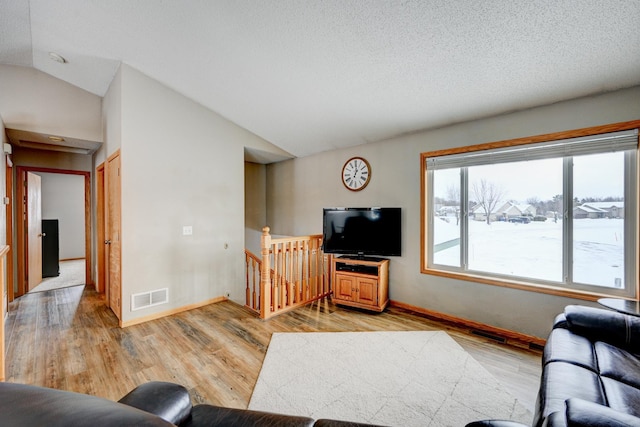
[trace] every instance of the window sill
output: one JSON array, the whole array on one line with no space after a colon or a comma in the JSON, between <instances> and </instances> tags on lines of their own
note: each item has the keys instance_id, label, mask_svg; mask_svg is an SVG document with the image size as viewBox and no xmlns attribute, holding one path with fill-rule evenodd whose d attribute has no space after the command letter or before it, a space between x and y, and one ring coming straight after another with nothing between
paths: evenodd
<instances>
[{"instance_id":1,"label":"window sill","mask_svg":"<svg viewBox=\"0 0 640 427\"><path fill-rule=\"evenodd\" d=\"M600 298L607 297L613 297L627 299L634 299L627 296L602 293L598 293L580 290L569 289L561 287L540 284L528 282L512 280L505 280L492 277L469 274L433 269L426 269L422 268L420 273L453 279L478 283L526 291L584 300L589 301L596 301Z\"/></svg>"}]
</instances>

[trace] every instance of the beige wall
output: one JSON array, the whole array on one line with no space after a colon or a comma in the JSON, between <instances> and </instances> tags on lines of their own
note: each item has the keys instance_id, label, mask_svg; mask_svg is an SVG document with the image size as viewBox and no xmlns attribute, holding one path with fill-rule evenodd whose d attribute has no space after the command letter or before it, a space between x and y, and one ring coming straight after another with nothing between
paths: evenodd
<instances>
[{"instance_id":1,"label":"beige wall","mask_svg":"<svg viewBox=\"0 0 640 427\"><path fill-rule=\"evenodd\" d=\"M13 152L12 159L15 166L24 166L44 168L48 168L88 172L92 171L92 156L90 155L59 152L47 152L40 150L27 149L18 147L13 147Z\"/></svg>"},{"instance_id":2,"label":"beige wall","mask_svg":"<svg viewBox=\"0 0 640 427\"><path fill-rule=\"evenodd\" d=\"M0 65L0 113L7 128L32 131L102 142L101 115L101 97L92 94L32 68L6 65Z\"/></svg>"},{"instance_id":3,"label":"beige wall","mask_svg":"<svg viewBox=\"0 0 640 427\"><path fill-rule=\"evenodd\" d=\"M231 298L244 302L244 147L262 143L259 138L198 104L184 97L124 64L120 69L121 114L122 208L122 254L123 322L154 313L198 303L230 293ZM168 287L170 303L133 312L129 309L131 294ZM193 236L182 236L182 226L193 226Z\"/></svg>"},{"instance_id":4,"label":"beige wall","mask_svg":"<svg viewBox=\"0 0 640 427\"><path fill-rule=\"evenodd\" d=\"M256 255L260 255L260 240L262 232L262 228L267 225L266 212L266 165L247 162L244 165L245 177L244 193L245 201L245 247Z\"/></svg>"},{"instance_id":5,"label":"beige wall","mask_svg":"<svg viewBox=\"0 0 640 427\"><path fill-rule=\"evenodd\" d=\"M570 303L583 302L565 298L420 274L420 153L428 151L541 134L623 121L640 119L640 86L630 89L593 97L585 98L481 120L459 124L384 141L273 164L267 167L267 220L275 234L304 235L322 232L322 208L334 206L398 206L403 208L403 257L392 257L390 267L390 293L393 300L460 317L540 337L547 337L554 316ZM340 180L341 169L345 161L355 155L366 157L372 168L372 179L364 191L354 193L345 189Z\"/></svg>"},{"instance_id":6,"label":"beige wall","mask_svg":"<svg viewBox=\"0 0 640 427\"><path fill-rule=\"evenodd\" d=\"M0 65L0 114L5 120L6 127L16 129L64 136L95 141L102 141L102 98L32 68L6 65ZM15 166L26 166L85 171L92 171L92 156L64 153L46 152L13 147L13 161ZM2 219L2 229L4 234L5 227ZM1 177L4 181L4 171Z\"/></svg>"},{"instance_id":7,"label":"beige wall","mask_svg":"<svg viewBox=\"0 0 640 427\"><path fill-rule=\"evenodd\" d=\"M120 67L109 87L109 88L102 101L102 121L103 143L99 150L94 154L94 167L96 167L105 161L109 156L115 152L121 147L122 131L122 67Z\"/></svg>"}]
</instances>

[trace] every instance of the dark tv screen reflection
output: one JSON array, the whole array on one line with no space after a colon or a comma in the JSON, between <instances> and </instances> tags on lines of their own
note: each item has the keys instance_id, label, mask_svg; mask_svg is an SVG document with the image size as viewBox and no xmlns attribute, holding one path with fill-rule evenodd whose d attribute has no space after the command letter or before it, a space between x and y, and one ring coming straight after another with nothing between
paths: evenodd
<instances>
[{"instance_id":1,"label":"dark tv screen reflection","mask_svg":"<svg viewBox=\"0 0 640 427\"><path fill-rule=\"evenodd\" d=\"M401 208L323 208L323 244L325 253L362 256L401 256Z\"/></svg>"}]
</instances>

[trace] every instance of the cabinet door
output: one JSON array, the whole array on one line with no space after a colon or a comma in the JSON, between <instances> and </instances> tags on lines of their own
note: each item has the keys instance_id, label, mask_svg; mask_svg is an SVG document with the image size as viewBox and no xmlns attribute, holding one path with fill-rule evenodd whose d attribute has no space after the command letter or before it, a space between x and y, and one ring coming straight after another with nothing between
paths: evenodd
<instances>
[{"instance_id":1,"label":"cabinet door","mask_svg":"<svg viewBox=\"0 0 640 427\"><path fill-rule=\"evenodd\" d=\"M353 291L355 288L355 278L348 276L344 275L336 274L335 279L336 282L334 288L334 297L338 299L350 301L352 300Z\"/></svg>"},{"instance_id":2,"label":"cabinet door","mask_svg":"<svg viewBox=\"0 0 640 427\"><path fill-rule=\"evenodd\" d=\"M363 278L359 278L357 282L358 288L357 301L363 304L378 305L378 281L374 279Z\"/></svg>"}]
</instances>

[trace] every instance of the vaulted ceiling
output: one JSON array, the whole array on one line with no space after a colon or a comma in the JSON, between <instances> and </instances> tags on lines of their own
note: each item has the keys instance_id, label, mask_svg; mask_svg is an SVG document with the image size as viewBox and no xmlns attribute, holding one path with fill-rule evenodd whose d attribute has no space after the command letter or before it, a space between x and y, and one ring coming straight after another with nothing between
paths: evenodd
<instances>
[{"instance_id":1,"label":"vaulted ceiling","mask_svg":"<svg viewBox=\"0 0 640 427\"><path fill-rule=\"evenodd\" d=\"M33 67L103 97L121 61L135 68L296 156L386 139L398 135L640 84L640 0L601 1L597 0L239 0L0 0L0 63ZM53 61L50 52L63 56L66 63Z\"/></svg>"}]
</instances>

